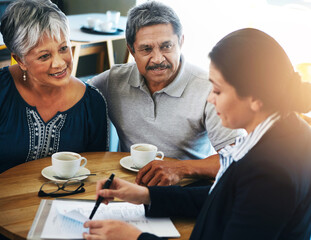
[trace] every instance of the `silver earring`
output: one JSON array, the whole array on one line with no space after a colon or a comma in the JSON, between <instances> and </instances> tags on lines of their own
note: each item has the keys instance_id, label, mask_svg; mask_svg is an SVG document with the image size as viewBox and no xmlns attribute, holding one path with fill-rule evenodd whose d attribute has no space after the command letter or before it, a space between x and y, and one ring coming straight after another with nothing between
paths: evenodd
<instances>
[{"instance_id":1,"label":"silver earring","mask_svg":"<svg viewBox=\"0 0 311 240\"><path fill-rule=\"evenodd\" d=\"M23 81L26 81L27 80L26 71L24 71L23 74Z\"/></svg>"}]
</instances>

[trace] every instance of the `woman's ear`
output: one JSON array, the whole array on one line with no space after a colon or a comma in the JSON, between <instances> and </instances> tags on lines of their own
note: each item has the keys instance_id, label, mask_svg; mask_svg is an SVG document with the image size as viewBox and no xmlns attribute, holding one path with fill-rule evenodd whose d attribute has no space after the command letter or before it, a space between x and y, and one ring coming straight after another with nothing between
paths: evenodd
<instances>
[{"instance_id":1,"label":"woman's ear","mask_svg":"<svg viewBox=\"0 0 311 240\"><path fill-rule=\"evenodd\" d=\"M21 59L20 57L15 54L13 54L10 56L14 58L14 59L18 64L23 71L26 71L27 69L24 63Z\"/></svg>"},{"instance_id":2,"label":"woman's ear","mask_svg":"<svg viewBox=\"0 0 311 240\"><path fill-rule=\"evenodd\" d=\"M257 112L261 111L263 106L263 102L260 100L256 98L252 97L250 100L250 106L252 111Z\"/></svg>"}]
</instances>

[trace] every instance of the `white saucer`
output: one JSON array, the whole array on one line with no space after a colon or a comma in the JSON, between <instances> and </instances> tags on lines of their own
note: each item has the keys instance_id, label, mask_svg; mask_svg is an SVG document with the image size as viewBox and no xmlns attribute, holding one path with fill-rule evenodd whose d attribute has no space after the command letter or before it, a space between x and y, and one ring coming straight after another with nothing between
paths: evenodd
<instances>
[{"instance_id":1,"label":"white saucer","mask_svg":"<svg viewBox=\"0 0 311 240\"><path fill-rule=\"evenodd\" d=\"M128 157L123 157L120 161L120 165L126 169L127 169L134 172L138 172L140 169L134 166L131 156L126 156ZM161 160L161 159L156 157L155 160Z\"/></svg>"},{"instance_id":2,"label":"white saucer","mask_svg":"<svg viewBox=\"0 0 311 240\"><path fill-rule=\"evenodd\" d=\"M46 178L53 181L64 182L68 181L66 180L60 180L53 177L55 175L56 175L54 171L52 166L47 166L49 167L44 168L41 172L42 175ZM89 174L90 174L90 170L86 169L88 168L82 167L84 168L80 168L76 174L76 175ZM87 178L89 176L81 176L74 179L82 180Z\"/></svg>"}]
</instances>

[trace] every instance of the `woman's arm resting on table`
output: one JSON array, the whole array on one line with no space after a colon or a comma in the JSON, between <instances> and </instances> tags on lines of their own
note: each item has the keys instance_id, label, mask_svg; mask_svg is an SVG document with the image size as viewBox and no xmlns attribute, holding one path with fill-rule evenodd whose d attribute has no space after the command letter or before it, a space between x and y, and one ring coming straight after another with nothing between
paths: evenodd
<instances>
[{"instance_id":1,"label":"woman's arm resting on table","mask_svg":"<svg viewBox=\"0 0 311 240\"><path fill-rule=\"evenodd\" d=\"M141 169L138 173L136 179L136 183L140 185L149 186L155 186L153 185L163 186L174 185L181 181L182 179L187 177L202 178L215 177L219 169L219 155L215 154L205 159L195 160L183 160L171 162L167 161L163 161L155 160L151 162Z\"/></svg>"}]
</instances>

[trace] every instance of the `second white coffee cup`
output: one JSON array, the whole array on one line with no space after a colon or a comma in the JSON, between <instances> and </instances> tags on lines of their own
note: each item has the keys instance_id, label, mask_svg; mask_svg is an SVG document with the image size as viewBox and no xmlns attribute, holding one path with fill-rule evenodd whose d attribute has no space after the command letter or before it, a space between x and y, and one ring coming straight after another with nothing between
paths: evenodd
<instances>
[{"instance_id":1,"label":"second white coffee cup","mask_svg":"<svg viewBox=\"0 0 311 240\"><path fill-rule=\"evenodd\" d=\"M57 152L52 155L52 164L53 170L57 176L67 178L75 177L73 176L78 172L80 168L82 168L86 165L87 161L88 160L77 153L71 152ZM81 164L82 160L83 162L81 166Z\"/></svg>"},{"instance_id":2,"label":"second white coffee cup","mask_svg":"<svg viewBox=\"0 0 311 240\"><path fill-rule=\"evenodd\" d=\"M138 168L142 168L143 167L147 164L153 160L155 160L158 155L160 160L161 160L164 158L164 154L162 151L158 151L158 149L155 145L143 143L138 143L140 144L135 144L131 146L131 156L134 166Z\"/></svg>"}]
</instances>

